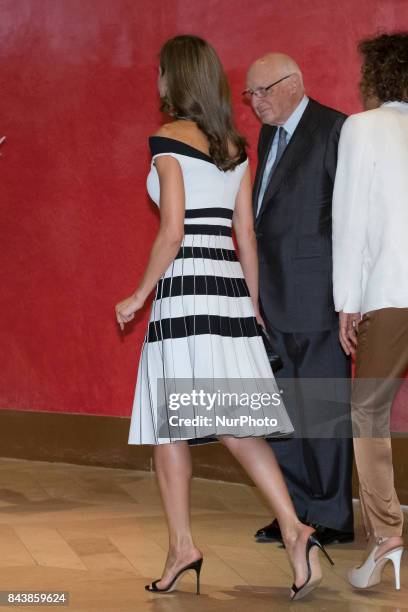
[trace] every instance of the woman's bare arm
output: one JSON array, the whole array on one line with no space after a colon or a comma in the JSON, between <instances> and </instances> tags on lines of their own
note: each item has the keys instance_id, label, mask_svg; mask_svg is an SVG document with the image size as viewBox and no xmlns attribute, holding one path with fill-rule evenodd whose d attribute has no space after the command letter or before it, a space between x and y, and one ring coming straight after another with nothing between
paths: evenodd
<instances>
[{"instance_id":1,"label":"woman's bare arm","mask_svg":"<svg viewBox=\"0 0 408 612\"><path fill-rule=\"evenodd\" d=\"M182 172L178 161L169 155L156 157L155 162L160 182L160 228L152 246L147 266L139 285L134 293L145 300L155 286L162 275L178 253L183 239L184 231L185 198Z\"/></svg>"},{"instance_id":2,"label":"woman's bare arm","mask_svg":"<svg viewBox=\"0 0 408 612\"><path fill-rule=\"evenodd\" d=\"M134 317L134 313L142 307L146 299L177 254L183 239L184 233L185 197L182 172L178 161L169 155L155 157L155 161L160 183L160 228L151 249L147 266L138 286L132 295L115 306L117 320L123 330L125 323L129 321Z\"/></svg>"},{"instance_id":3,"label":"woman's bare arm","mask_svg":"<svg viewBox=\"0 0 408 612\"><path fill-rule=\"evenodd\" d=\"M257 243L254 228L252 206L252 191L250 169L248 166L242 179L239 191L237 197L233 217L233 226L237 241L240 261L244 275L250 294L258 321L263 324L259 312L258 258L257 253Z\"/></svg>"}]
</instances>

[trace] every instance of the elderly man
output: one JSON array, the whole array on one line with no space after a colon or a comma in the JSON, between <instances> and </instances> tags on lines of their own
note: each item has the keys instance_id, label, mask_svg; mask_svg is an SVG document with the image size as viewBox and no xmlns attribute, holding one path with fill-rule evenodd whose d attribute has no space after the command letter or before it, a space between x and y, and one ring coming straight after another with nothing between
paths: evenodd
<instances>
[{"instance_id":1,"label":"elderly man","mask_svg":"<svg viewBox=\"0 0 408 612\"><path fill-rule=\"evenodd\" d=\"M249 69L245 96L262 124L258 146L258 164L253 193L255 227L258 243L260 307L273 348L283 359L283 367L276 375L283 391L283 400L295 427L295 437L270 442L280 464L300 519L316 527L323 544L352 541L354 537L351 491L352 457L349 394L350 360L341 349L338 337L338 319L332 299L331 211L339 135L346 116L305 96L301 71L293 59L281 53L270 53L256 61ZM276 520L256 533L257 541L281 541L279 525ZM310 379L329 379L323 387L317 381L309 387Z\"/></svg>"}]
</instances>

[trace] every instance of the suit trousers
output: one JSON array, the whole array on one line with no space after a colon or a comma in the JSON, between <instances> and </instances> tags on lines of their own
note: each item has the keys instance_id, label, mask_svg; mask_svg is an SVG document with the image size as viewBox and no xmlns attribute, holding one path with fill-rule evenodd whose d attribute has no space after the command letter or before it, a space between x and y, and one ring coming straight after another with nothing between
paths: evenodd
<instances>
[{"instance_id":1,"label":"suit trousers","mask_svg":"<svg viewBox=\"0 0 408 612\"><path fill-rule=\"evenodd\" d=\"M382 308L365 314L359 324L357 334L356 370L352 393L352 416L355 458L359 479L359 491L363 520L367 538L401 536L403 528L403 513L395 490L389 422L392 405L396 393L408 368L408 308Z\"/></svg>"},{"instance_id":2,"label":"suit trousers","mask_svg":"<svg viewBox=\"0 0 408 612\"><path fill-rule=\"evenodd\" d=\"M261 306L261 311L274 349L283 359L283 368L274 374L282 392L282 398L295 429L293 438L268 440L280 465L298 516L303 522L316 523L332 529L349 532L353 532L352 488L352 467L353 447L350 412L351 372L351 362L342 350L338 337L338 322L334 322L331 330L303 333L289 333L278 330L271 323Z\"/></svg>"}]
</instances>

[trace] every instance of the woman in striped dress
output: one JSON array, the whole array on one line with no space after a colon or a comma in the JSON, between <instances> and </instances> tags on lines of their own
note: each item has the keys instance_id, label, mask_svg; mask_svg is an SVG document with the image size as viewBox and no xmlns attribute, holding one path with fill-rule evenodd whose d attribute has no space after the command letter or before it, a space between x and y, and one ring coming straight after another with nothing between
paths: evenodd
<instances>
[{"instance_id":1,"label":"woman in striped dress","mask_svg":"<svg viewBox=\"0 0 408 612\"><path fill-rule=\"evenodd\" d=\"M251 202L251 181L244 140L234 128L228 83L217 55L208 43L195 36L179 36L167 41L160 53L159 88L163 108L175 119L149 138L152 162L147 184L150 196L160 208L160 228L152 249L146 271L135 293L116 305L116 316L121 329L143 305L150 292L156 288L149 321L140 357L128 444L154 444L154 462L169 529L169 550L162 578L145 587L156 593L173 590L182 574L189 569L196 570L198 592L202 555L191 534L189 515L189 493L191 470L189 444L218 440L226 446L262 491L278 519L294 574L291 598L300 598L315 587L321 579L318 552L320 545L313 535L313 529L298 520L279 467L265 437L288 435L294 430L282 402L263 344L260 328L264 325L258 308L258 266ZM241 256L239 262L232 239L233 226Z\"/></svg>"}]
</instances>

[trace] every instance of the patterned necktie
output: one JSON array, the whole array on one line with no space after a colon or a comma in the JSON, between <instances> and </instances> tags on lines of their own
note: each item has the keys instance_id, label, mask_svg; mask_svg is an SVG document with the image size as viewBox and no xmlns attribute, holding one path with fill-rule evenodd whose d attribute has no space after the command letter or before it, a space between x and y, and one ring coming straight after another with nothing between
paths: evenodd
<instances>
[{"instance_id":1,"label":"patterned necktie","mask_svg":"<svg viewBox=\"0 0 408 612\"><path fill-rule=\"evenodd\" d=\"M257 214L261 207L263 198L272 176L287 145L287 139L286 141L287 133L283 127L279 127L278 132L278 145L275 159L270 169L268 166L270 162L269 156L265 168L258 200L258 207Z\"/></svg>"}]
</instances>

